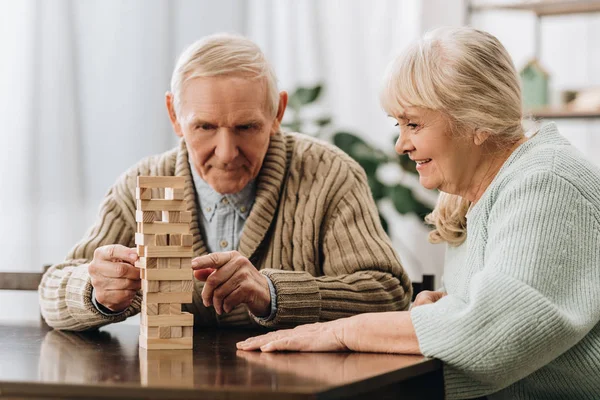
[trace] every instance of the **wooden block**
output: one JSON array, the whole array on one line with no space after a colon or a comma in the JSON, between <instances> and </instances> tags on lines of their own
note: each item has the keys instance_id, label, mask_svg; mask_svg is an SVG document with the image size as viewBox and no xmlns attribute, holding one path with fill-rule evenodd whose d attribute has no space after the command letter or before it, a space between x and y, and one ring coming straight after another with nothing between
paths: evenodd
<instances>
[{"instance_id":1,"label":"wooden block","mask_svg":"<svg viewBox=\"0 0 600 400\"><path fill-rule=\"evenodd\" d=\"M158 304L150 304L142 303L142 308L141 310L142 314L151 315L158 315Z\"/></svg>"},{"instance_id":2,"label":"wooden block","mask_svg":"<svg viewBox=\"0 0 600 400\"><path fill-rule=\"evenodd\" d=\"M156 241L155 236L157 235L145 235L140 233L136 233L135 236L135 244L137 245L150 246L154 246L156 245Z\"/></svg>"},{"instance_id":3,"label":"wooden block","mask_svg":"<svg viewBox=\"0 0 600 400\"><path fill-rule=\"evenodd\" d=\"M165 222L177 223L182 222L180 216L181 212L167 211L162 211L162 221Z\"/></svg>"},{"instance_id":4,"label":"wooden block","mask_svg":"<svg viewBox=\"0 0 600 400\"><path fill-rule=\"evenodd\" d=\"M181 245L182 241L182 235L180 234L172 234L170 235L169 236L169 245L172 246L183 246Z\"/></svg>"},{"instance_id":5,"label":"wooden block","mask_svg":"<svg viewBox=\"0 0 600 400\"><path fill-rule=\"evenodd\" d=\"M189 223L174 223L156 222L151 223L138 223L138 232L145 234L189 234L190 230Z\"/></svg>"},{"instance_id":6,"label":"wooden block","mask_svg":"<svg viewBox=\"0 0 600 400\"><path fill-rule=\"evenodd\" d=\"M183 200L184 198L184 190L180 188L167 187L166 189L165 187L165 199L170 200Z\"/></svg>"},{"instance_id":7,"label":"wooden block","mask_svg":"<svg viewBox=\"0 0 600 400\"><path fill-rule=\"evenodd\" d=\"M158 305L158 314L161 315L170 315L170 304L166 303L161 303L159 304Z\"/></svg>"},{"instance_id":8,"label":"wooden block","mask_svg":"<svg viewBox=\"0 0 600 400\"><path fill-rule=\"evenodd\" d=\"M139 257L144 257L145 255L145 251L146 247L142 245L137 245L137 253Z\"/></svg>"},{"instance_id":9,"label":"wooden block","mask_svg":"<svg viewBox=\"0 0 600 400\"><path fill-rule=\"evenodd\" d=\"M179 258L168 258L168 268L173 269L180 269L181 263L181 259Z\"/></svg>"},{"instance_id":10,"label":"wooden block","mask_svg":"<svg viewBox=\"0 0 600 400\"><path fill-rule=\"evenodd\" d=\"M159 281L153 281L143 280L142 283L142 289L144 293L154 293L159 291Z\"/></svg>"},{"instance_id":11,"label":"wooden block","mask_svg":"<svg viewBox=\"0 0 600 400\"><path fill-rule=\"evenodd\" d=\"M193 337L193 326L183 326L182 329L183 337Z\"/></svg>"},{"instance_id":12,"label":"wooden block","mask_svg":"<svg viewBox=\"0 0 600 400\"><path fill-rule=\"evenodd\" d=\"M157 268L160 269L168 269L169 267L169 259L167 258L159 258L158 261Z\"/></svg>"},{"instance_id":13,"label":"wooden block","mask_svg":"<svg viewBox=\"0 0 600 400\"><path fill-rule=\"evenodd\" d=\"M164 293L170 293L171 291L171 281L167 281L163 280L164 281L159 281L159 292Z\"/></svg>"},{"instance_id":14,"label":"wooden block","mask_svg":"<svg viewBox=\"0 0 600 400\"><path fill-rule=\"evenodd\" d=\"M140 335L139 340L139 346L146 349L150 350L167 349L171 350L184 349L193 349L193 337L172 338L168 339L154 338L148 338L143 335Z\"/></svg>"},{"instance_id":15,"label":"wooden block","mask_svg":"<svg viewBox=\"0 0 600 400\"><path fill-rule=\"evenodd\" d=\"M186 211L187 205L184 200L137 200L137 210L146 211Z\"/></svg>"},{"instance_id":16,"label":"wooden block","mask_svg":"<svg viewBox=\"0 0 600 400\"><path fill-rule=\"evenodd\" d=\"M181 264L180 268L183 269L191 269L191 263L192 259L190 258L181 258Z\"/></svg>"},{"instance_id":17,"label":"wooden block","mask_svg":"<svg viewBox=\"0 0 600 400\"><path fill-rule=\"evenodd\" d=\"M148 223L156 221L160 221L160 218L157 218L157 215L155 211L146 211L136 210L136 222L141 223Z\"/></svg>"},{"instance_id":18,"label":"wooden block","mask_svg":"<svg viewBox=\"0 0 600 400\"><path fill-rule=\"evenodd\" d=\"M141 280L145 280L146 278L146 269L142 268L140 270L140 278Z\"/></svg>"},{"instance_id":19,"label":"wooden block","mask_svg":"<svg viewBox=\"0 0 600 400\"><path fill-rule=\"evenodd\" d=\"M152 198L152 196L151 189L143 188L136 187L136 199L139 200L148 200Z\"/></svg>"},{"instance_id":20,"label":"wooden block","mask_svg":"<svg viewBox=\"0 0 600 400\"><path fill-rule=\"evenodd\" d=\"M167 246L168 244L168 236L170 235L164 234L158 234L160 235L155 235L156 240L155 241L155 246Z\"/></svg>"},{"instance_id":21,"label":"wooden block","mask_svg":"<svg viewBox=\"0 0 600 400\"><path fill-rule=\"evenodd\" d=\"M171 327L169 326L160 326L159 328L158 326L159 332L159 337L165 339L170 338L171 336Z\"/></svg>"},{"instance_id":22,"label":"wooden block","mask_svg":"<svg viewBox=\"0 0 600 400\"><path fill-rule=\"evenodd\" d=\"M152 338L158 338L159 336L159 327L149 327L142 325L140 325L140 333L147 337Z\"/></svg>"},{"instance_id":23,"label":"wooden block","mask_svg":"<svg viewBox=\"0 0 600 400\"><path fill-rule=\"evenodd\" d=\"M153 258L140 257L135 263L135 266L139 268L149 269L153 269L157 268L157 260L159 259Z\"/></svg>"},{"instance_id":24,"label":"wooden block","mask_svg":"<svg viewBox=\"0 0 600 400\"><path fill-rule=\"evenodd\" d=\"M182 282L184 281L171 281L171 292L183 293L183 287Z\"/></svg>"},{"instance_id":25,"label":"wooden block","mask_svg":"<svg viewBox=\"0 0 600 400\"><path fill-rule=\"evenodd\" d=\"M173 327L173 326L169 328L171 329L170 336L173 338L179 338L183 337L183 328L181 327Z\"/></svg>"},{"instance_id":26,"label":"wooden block","mask_svg":"<svg viewBox=\"0 0 600 400\"><path fill-rule=\"evenodd\" d=\"M142 269L141 271L147 272L145 279L152 281L175 281L188 280L193 279L193 275L191 270L185 269Z\"/></svg>"},{"instance_id":27,"label":"wooden block","mask_svg":"<svg viewBox=\"0 0 600 400\"><path fill-rule=\"evenodd\" d=\"M145 326L193 326L194 319L192 314L183 311L180 315L154 315L156 316L146 315L142 314L142 318Z\"/></svg>"},{"instance_id":28,"label":"wooden block","mask_svg":"<svg viewBox=\"0 0 600 400\"><path fill-rule=\"evenodd\" d=\"M181 292L187 293L189 292L193 292L194 290L194 281L192 280L183 280L185 281L181 281Z\"/></svg>"},{"instance_id":29,"label":"wooden block","mask_svg":"<svg viewBox=\"0 0 600 400\"><path fill-rule=\"evenodd\" d=\"M193 246L193 235L191 234L185 234L181 235L181 246Z\"/></svg>"},{"instance_id":30,"label":"wooden block","mask_svg":"<svg viewBox=\"0 0 600 400\"><path fill-rule=\"evenodd\" d=\"M150 293L143 293L143 300L147 305L154 304L174 303L183 304L187 304L192 303L193 292L187 292L185 293L181 292L157 292L153 293L149 292Z\"/></svg>"},{"instance_id":31,"label":"wooden block","mask_svg":"<svg viewBox=\"0 0 600 400\"><path fill-rule=\"evenodd\" d=\"M170 315L179 315L182 313L181 304L177 304L171 303L170 306Z\"/></svg>"},{"instance_id":32,"label":"wooden block","mask_svg":"<svg viewBox=\"0 0 600 400\"><path fill-rule=\"evenodd\" d=\"M192 247L188 246L185 247L181 246L153 246L151 247L146 247L144 255L145 257L168 258L174 258L193 257L193 251Z\"/></svg>"},{"instance_id":33,"label":"wooden block","mask_svg":"<svg viewBox=\"0 0 600 400\"><path fill-rule=\"evenodd\" d=\"M137 187L144 188L172 188L183 189L185 186L185 177L177 176L137 176Z\"/></svg>"}]
</instances>

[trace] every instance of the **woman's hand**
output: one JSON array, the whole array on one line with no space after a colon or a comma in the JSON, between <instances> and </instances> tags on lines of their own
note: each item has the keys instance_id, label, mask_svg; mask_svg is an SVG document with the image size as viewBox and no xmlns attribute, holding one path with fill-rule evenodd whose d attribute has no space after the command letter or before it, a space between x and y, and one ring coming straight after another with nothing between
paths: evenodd
<instances>
[{"instance_id":1,"label":"woman's hand","mask_svg":"<svg viewBox=\"0 0 600 400\"><path fill-rule=\"evenodd\" d=\"M416 297L413 303L412 308L427 304L432 304L436 302L448 294L446 292L436 291L421 291Z\"/></svg>"}]
</instances>

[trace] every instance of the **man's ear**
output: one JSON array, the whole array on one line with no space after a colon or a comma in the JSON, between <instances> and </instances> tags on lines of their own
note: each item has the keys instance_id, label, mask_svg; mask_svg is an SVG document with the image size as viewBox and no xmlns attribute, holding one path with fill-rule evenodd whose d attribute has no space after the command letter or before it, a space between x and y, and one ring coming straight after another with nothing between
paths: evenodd
<instances>
[{"instance_id":1,"label":"man's ear","mask_svg":"<svg viewBox=\"0 0 600 400\"><path fill-rule=\"evenodd\" d=\"M474 137L474 141L475 145L480 146L484 144L491 135L490 131L485 130L477 129L475 131Z\"/></svg>"},{"instance_id":2,"label":"man's ear","mask_svg":"<svg viewBox=\"0 0 600 400\"><path fill-rule=\"evenodd\" d=\"M166 92L165 97L165 101L170 121L172 125L174 131L177 136L183 137L183 133L175 111L174 102L174 97L172 92Z\"/></svg>"},{"instance_id":3,"label":"man's ear","mask_svg":"<svg viewBox=\"0 0 600 400\"><path fill-rule=\"evenodd\" d=\"M279 93L279 103L277 113L273 124L273 128L271 134L274 135L280 131L281 122L285 113L288 101L288 94L285 90Z\"/></svg>"}]
</instances>

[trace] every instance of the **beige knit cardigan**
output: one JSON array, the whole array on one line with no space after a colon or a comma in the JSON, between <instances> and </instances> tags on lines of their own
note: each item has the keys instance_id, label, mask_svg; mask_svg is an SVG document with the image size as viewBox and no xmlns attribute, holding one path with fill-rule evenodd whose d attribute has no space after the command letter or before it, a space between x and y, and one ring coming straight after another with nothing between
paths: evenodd
<instances>
[{"instance_id":1,"label":"beige knit cardigan","mask_svg":"<svg viewBox=\"0 0 600 400\"><path fill-rule=\"evenodd\" d=\"M359 313L407 309L412 291L410 282L381 225L365 174L359 165L343 152L333 146L301 134L276 134L272 138L258 178L255 202L242 232L238 251L249 259L260 271L272 280L277 293L277 313L272 320L265 322L252 316L244 306L237 307L228 314L217 316L212 307L204 307L201 300L202 282L195 281L193 303L183 307L195 315L195 326L246 325L261 325L273 329L346 317ZM184 194L188 210L192 212L191 232L194 238L193 250L195 256L208 254L198 216L196 196L185 143L182 139L178 148L144 159L120 177L107 194L100 208L99 218L82 240L70 251L64 262L53 266L44 275L39 290L39 296L42 314L48 324L56 329L84 330L124 320L140 311L141 298L139 294L125 312L117 316L107 316L100 313L91 302L92 287L88 267L96 248L108 244L134 245L136 203L135 198L136 175L184 176L186 180Z\"/></svg>"}]
</instances>

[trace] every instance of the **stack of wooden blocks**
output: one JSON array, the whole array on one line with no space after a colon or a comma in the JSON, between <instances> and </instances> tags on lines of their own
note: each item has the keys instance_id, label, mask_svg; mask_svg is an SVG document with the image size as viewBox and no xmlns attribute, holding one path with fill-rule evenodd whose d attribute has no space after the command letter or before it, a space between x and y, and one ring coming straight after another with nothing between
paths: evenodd
<instances>
[{"instance_id":1,"label":"stack of wooden blocks","mask_svg":"<svg viewBox=\"0 0 600 400\"><path fill-rule=\"evenodd\" d=\"M193 287L193 275L191 267L193 237L190 233L191 212L186 210L186 203L183 197L185 182L184 177L146 176L138 176L136 189L137 209L136 213L137 231L135 238L139 259L136 265L141 271L143 298L141 313L140 346L147 349L193 349L193 315L182 311L182 304L192 303Z\"/></svg>"}]
</instances>

